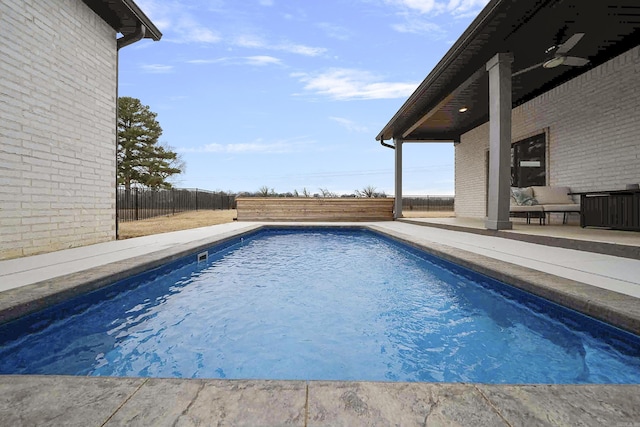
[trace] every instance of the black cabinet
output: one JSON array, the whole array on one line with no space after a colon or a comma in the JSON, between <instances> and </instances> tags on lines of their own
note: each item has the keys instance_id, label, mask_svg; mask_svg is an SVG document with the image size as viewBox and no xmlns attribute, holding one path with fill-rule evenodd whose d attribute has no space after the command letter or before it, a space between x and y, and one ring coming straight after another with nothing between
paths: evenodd
<instances>
[{"instance_id":1,"label":"black cabinet","mask_svg":"<svg viewBox=\"0 0 640 427\"><path fill-rule=\"evenodd\" d=\"M601 227L624 230L640 231L640 190L621 190L617 191L605 191L580 193L581 203L581 227Z\"/></svg>"}]
</instances>

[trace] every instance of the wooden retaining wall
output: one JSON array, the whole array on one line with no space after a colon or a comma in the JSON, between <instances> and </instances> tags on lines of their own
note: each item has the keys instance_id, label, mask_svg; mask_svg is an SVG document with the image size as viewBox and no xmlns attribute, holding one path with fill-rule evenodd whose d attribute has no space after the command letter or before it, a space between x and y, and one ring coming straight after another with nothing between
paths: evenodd
<instances>
[{"instance_id":1,"label":"wooden retaining wall","mask_svg":"<svg viewBox=\"0 0 640 427\"><path fill-rule=\"evenodd\" d=\"M380 221L393 220L393 212L394 198L280 198L276 197L258 198L237 198L237 221Z\"/></svg>"}]
</instances>

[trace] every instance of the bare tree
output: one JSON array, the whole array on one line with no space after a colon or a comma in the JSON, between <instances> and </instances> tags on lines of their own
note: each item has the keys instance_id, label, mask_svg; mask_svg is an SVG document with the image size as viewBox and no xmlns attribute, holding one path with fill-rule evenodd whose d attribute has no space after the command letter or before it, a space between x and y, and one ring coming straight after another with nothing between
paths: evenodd
<instances>
[{"instance_id":1,"label":"bare tree","mask_svg":"<svg viewBox=\"0 0 640 427\"><path fill-rule=\"evenodd\" d=\"M385 192L377 192L375 187L368 185L369 186L365 186L362 190L355 190L355 194L357 197L366 198L385 198L387 197Z\"/></svg>"},{"instance_id":2,"label":"bare tree","mask_svg":"<svg viewBox=\"0 0 640 427\"><path fill-rule=\"evenodd\" d=\"M338 196L334 193L325 188L319 188L320 194L321 192L321 197L326 198L331 198L336 197Z\"/></svg>"},{"instance_id":3,"label":"bare tree","mask_svg":"<svg viewBox=\"0 0 640 427\"><path fill-rule=\"evenodd\" d=\"M369 186L365 186L362 190L355 190L355 194L359 197L366 198L373 198L376 193L376 188L370 185L367 185Z\"/></svg>"},{"instance_id":4,"label":"bare tree","mask_svg":"<svg viewBox=\"0 0 640 427\"><path fill-rule=\"evenodd\" d=\"M270 197L275 195L275 190L272 188L267 187L269 186L261 186L257 192L257 196L262 197Z\"/></svg>"}]
</instances>

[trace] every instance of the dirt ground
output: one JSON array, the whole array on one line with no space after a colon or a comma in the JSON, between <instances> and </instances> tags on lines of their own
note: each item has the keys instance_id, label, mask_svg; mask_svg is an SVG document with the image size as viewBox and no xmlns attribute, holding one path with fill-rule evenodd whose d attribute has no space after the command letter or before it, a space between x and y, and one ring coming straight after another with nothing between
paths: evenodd
<instances>
[{"instance_id":1,"label":"dirt ground","mask_svg":"<svg viewBox=\"0 0 640 427\"><path fill-rule=\"evenodd\" d=\"M125 222L119 223L119 239L124 239L168 232L207 226L231 222L237 217L237 210L202 210L179 213L175 215L157 217L144 220ZM410 211L403 211L403 216L411 218L422 217L454 217L453 212L432 212Z\"/></svg>"},{"instance_id":2,"label":"dirt ground","mask_svg":"<svg viewBox=\"0 0 640 427\"><path fill-rule=\"evenodd\" d=\"M201 227L231 222L237 217L237 210L199 210L179 213L174 215L166 216L161 216L137 221L123 222L119 224L119 239L124 239L168 232Z\"/></svg>"},{"instance_id":3,"label":"dirt ground","mask_svg":"<svg viewBox=\"0 0 640 427\"><path fill-rule=\"evenodd\" d=\"M402 213L404 218L447 218L455 216L453 211L415 211L403 210Z\"/></svg>"}]
</instances>

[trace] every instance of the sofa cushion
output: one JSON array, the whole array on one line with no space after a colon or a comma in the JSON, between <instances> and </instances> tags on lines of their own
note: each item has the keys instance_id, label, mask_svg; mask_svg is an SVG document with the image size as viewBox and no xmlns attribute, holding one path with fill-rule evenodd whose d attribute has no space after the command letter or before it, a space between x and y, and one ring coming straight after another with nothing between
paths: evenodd
<instances>
[{"instance_id":1,"label":"sofa cushion","mask_svg":"<svg viewBox=\"0 0 640 427\"><path fill-rule=\"evenodd\" d=\"M543 206L541 205L522 206L520 205L511 205L510 208L510 212L544 212Z\"/></svg>"},{"instance_id":2,"label":"sofa cushion","mask_svg":"<svg viewBox=\"0 0 640 427\"><path fill-rule=\"evenodd\" d=\"M548 212L580 212L580 204L575 203L573 204L548 204L543 206L545 211Z\"/></svg>"},{"instance_id":3,"label":"sofa cushion","mask_svg":"<svg viewBox=\"0 0 640 427\"><path fill-rule=\"evenodd\" d=\"M513 204L520 206L528 206L537 205L536 199L534 197L533 189L530 187L521 188L515 187L511 187L511 199Z\"/></svg>"},{"instance_id":4,"label":"sofa cushion","mask_svg":"<svg viewBox=\"0 0 640 427\"><path fill-rule=\"evenodd\" d=\"M556 187L548 186L532 186L533 195L539 204L543 205L550 204L573 204L575 203L571 196L567 194L570 192L569 187L560 186Z\"/></svg>"}]
</instances>

